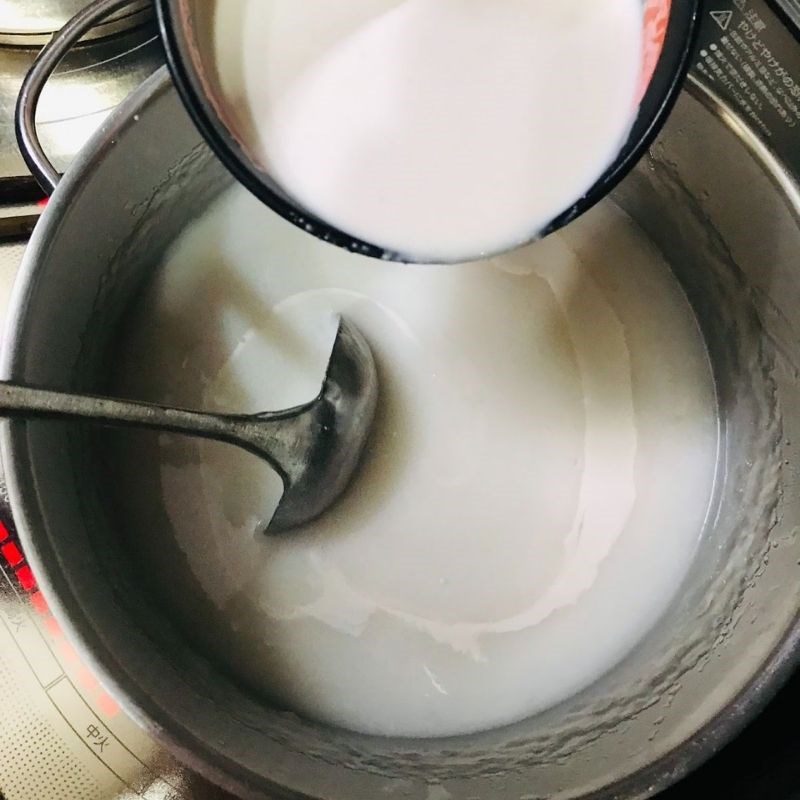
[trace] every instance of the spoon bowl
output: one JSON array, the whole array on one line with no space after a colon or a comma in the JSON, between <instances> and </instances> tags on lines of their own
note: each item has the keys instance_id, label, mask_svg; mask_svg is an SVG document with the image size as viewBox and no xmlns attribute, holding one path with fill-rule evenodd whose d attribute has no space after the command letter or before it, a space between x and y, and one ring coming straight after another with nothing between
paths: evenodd
<instances>
[{"instance_id":1,"label":"spoon bowl","mask_svg":"<svg viewBox=\"0 0 800 800\"><path fill-rule=\"evenodd\" d=\"M214 414L143 403L59 392L0 382L0 415L32 418L75 419L115 426L135 427L192 435L236 445L266 460L280 475L284 488L279 504L267 528L270 533L279 533L298 527L320 516L346 489L359 462L374 418L378 393L377 372L370 348L360 331L346 320L340 319L321 392L310 402L290 409L247 415Z\"/></svg>"}]
</instances>

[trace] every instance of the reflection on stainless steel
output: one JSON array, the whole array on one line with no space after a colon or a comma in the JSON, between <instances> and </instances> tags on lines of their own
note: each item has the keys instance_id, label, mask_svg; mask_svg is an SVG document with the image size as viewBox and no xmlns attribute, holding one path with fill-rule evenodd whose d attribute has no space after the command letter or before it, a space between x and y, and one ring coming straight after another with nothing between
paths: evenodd
<instances>
[{"instance_id":1,"label":"reflection on stainless steel","mask_svg":"<svg viewBox=\"0 0 800 800\"><path fill-rule=\"evenodd\" d=\"M0 44L9 44L27 46L42 44L67 21L87 4L87 0L0 0ZM130 6L112 17L108 22L98 27L88 38L98 38L129 30L152 18L152 9L148 0L132 0Z\"/></svg>"},{"instance_id":2,"label":"reflection on stainless steel","mask_svg":"<svg viewBox=\"0 0 800 800\"><path fill-rule=\"evenodd\" d=\"M800 28L800 0L776 0L778 5L786 14L793 23Z\"/></svg>"},{"instance_id":3,"label":"reflection on stainless steel","mask_svg":"<svg viewBox=\"0 0 800 800\"><path fill-rule=\"evenodd\" d=\"M88 137L122 99L163 63L162 49L153 25L149 24L124 34L81 47L67 57L43 93L39 114L39 129L43 144L58 168L63 169ZM36 48L0 48L0 200L26 192L28 197L37 192L16 146L13 121L14 108L21 83L36 54Z\"/></svg>"}]
</instances>

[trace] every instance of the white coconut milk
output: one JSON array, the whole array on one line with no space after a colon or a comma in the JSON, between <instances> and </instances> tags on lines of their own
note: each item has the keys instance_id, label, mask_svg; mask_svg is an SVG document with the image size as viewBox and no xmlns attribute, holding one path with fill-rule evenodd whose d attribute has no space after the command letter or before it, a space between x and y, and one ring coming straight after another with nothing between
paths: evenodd
<instances>
[{"instance_id":1,"label":"white coconut milk","mask_svg":"<svg viewBox=\"0 0 800 800\"><path fill-rule=\"evenodd\" d=\"M619 153L635 115L642 60L642 0L349 0L345 3L301 0L216 0L214 37L217 73L238 131L254 158L306 209L349 234L417 260L463 260L463 256L498 252L530 239L589 189Z\"/></svg>"},{"instance_id":2,"label":"white coconut milk","mask_svg":"<svg viewBox=\"0 0 800 800\"><path fill-rule=\"evenodd\" d=\"M262 532L280 495L280 482L267 465L232 447L171 435L120 433L118 456L127 495L125 517L148 570L194 637L250 686L302 714L355 730L384 734L435 736L475 731L518 720L565 698L598 678L628 652L667 608L689 566L703 525L713 482L717 442L715 394L706 351L689 305L665 264L629 219L609 202L542 243L490 261L466 265L400 267L354 256L301 233L237 187L184 233L135 313L120 364L120 394L199 408L244 412L291 406L316 395L332 342L335 312L344 314L361 328L375 352L381 379L380 411L365 462L346 497L317 522L291 535L270 538Z\"/></svg>"}]
</instances>

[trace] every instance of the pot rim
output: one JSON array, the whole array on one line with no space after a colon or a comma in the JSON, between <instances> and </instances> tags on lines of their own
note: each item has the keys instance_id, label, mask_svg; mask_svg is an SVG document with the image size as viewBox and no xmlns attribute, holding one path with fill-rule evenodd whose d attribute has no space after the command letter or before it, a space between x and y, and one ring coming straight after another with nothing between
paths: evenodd
<instances>
[{"instance_id":1,"label":"pot rim","mask_svg":"<svg viewBox=\"0 0 800 800\"><path fill-rule=\"evenodd\" d=\"M48 537L39 535L43 525L27 452L27 423L21 420L4 420L0 432L0 448L14 520L25 552L50 607L80 654L120 702L124 709L150 734L194 770L228 790L244 797L263 797L267 791L278 797L301 797L295 788L279 784L228 759L206 742L198 741L189 730L145 694L96 634L90 614L82 606L57 567L57 560ZM775 647L761 663L748 683L696 732L655 761L616 782L582 797L586 800L647 797L671 785L712 756L752 721L800 664L800 603L797 614ZM86 173L94 169L146 107L173 88L165 68L160 69L114 111L74 161L53 196L31 238L13 290L0 359L0 374L9 379L22 378L26 310L37 285L40 258L60 229L60 212L80 190ZM690 94L734 132L797 211L800 222L800 186L786 175L776 157L745 122L733 113L717 95L693 78L689 85Z\"/></svg>"}]
</instances>

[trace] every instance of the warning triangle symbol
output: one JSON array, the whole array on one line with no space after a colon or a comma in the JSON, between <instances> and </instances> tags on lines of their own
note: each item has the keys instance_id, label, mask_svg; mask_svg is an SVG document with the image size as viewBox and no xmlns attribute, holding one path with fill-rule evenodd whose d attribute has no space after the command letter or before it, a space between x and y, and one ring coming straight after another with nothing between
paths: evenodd
<instances>
[{"instance_id":1,"label":"warning triangle symbol","mask_svg":"<svg viewBox=\"0 0 800 800\"><path fill-rule=\"evenodd\" d=\"M711 16L723 31L727 31L733 16L733 13L730 9L725 11L712 11Z\"/></svg>"}]
</instances>

